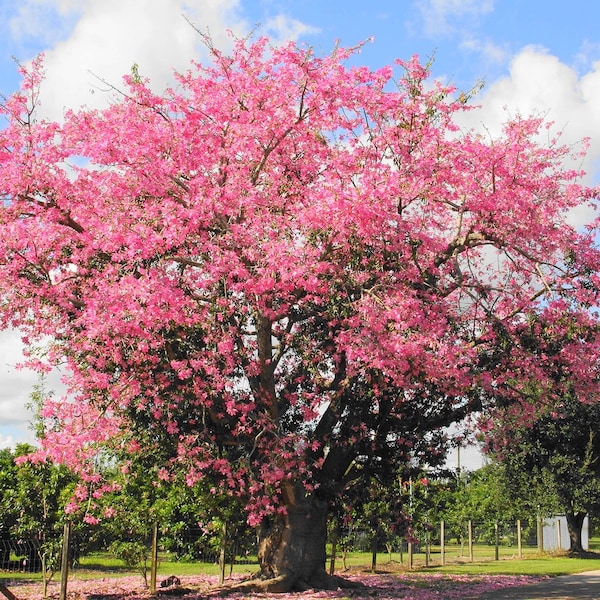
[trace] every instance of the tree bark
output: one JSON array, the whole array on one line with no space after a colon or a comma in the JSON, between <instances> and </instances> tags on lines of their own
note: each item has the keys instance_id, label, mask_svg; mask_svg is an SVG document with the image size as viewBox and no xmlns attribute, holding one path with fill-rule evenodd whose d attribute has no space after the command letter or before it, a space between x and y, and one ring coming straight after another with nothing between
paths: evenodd
<instances>
[{"instance_id":1,"label":"tree bark","mask_svg":"<svg viewBox=\"0 0 600 600\"><path fill-rule=\"evenodd\" d=\"M327 573L326 568L326 550L328 503L314 495L302 493L300 484L295 486L291 494L287 494L286 512L264 520L258 530L258 554L260 571L255 579L235 586L236 590L259 592L283 593L313 589L333 590L340 588L353 588L361 585Z\"/></svg>"},{"instance_id":2,"label":"tree bark","mask_svg":"<svg viewBox=\"0 0 600 600\"><path fill-rule=\"evenodd\" d=\"M578 512L576 513L567 511L566 514L567 529L569 534L570 542L570 552L577 554L584 554L584 551L582 543L582 530L587 512Z\"/></svg>"},{"instance_id":3,"label":"tree bark","mask_svg":"<svg viewBox=\"0 0 600 600\"><path fill-rule=\"evenodd\" d=\"M270 579L285 577L296 583L301 582L311 587L310 583L321 574L325 573L326 551L325 553L327 506L324 502L309 497L299 504L287 508L287 514L263 522L259 532L259 560L261 567L261 577Z\"/></svg>"}]
</instances>

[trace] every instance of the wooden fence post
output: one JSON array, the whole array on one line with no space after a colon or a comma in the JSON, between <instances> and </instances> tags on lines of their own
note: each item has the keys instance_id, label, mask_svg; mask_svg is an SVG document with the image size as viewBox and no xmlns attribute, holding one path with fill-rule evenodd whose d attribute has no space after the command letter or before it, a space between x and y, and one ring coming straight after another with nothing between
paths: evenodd
<instances>
[{"instance_id":1,"label":"wooden fence post","mask_svg":"<svg viewBox=\"0 0 600 600\"><path fill-rule=\"evenodd\" d=\"M69 566L70 543L71 531L71 522L67 521L64 526L63 533L61 564L61 573L60 596L59 595L60 600L67 600L67 594L68 574Z\"/></svg>"},{"instance_id":2,"label":"wooden fence post","mask_svg":"<svg viewBox=\"0 0 600 600\"><path fill-rule=\"evenodd\" d=\"M499 525L497 521L495 523L495 560L498 561L499 559Z\"/></svg>"},{"instance_id":3,"label":"wooden fence post","mask_svg":"<svg viewBox=\"0 0 600 600\"><path fill-rule=\"evenodd\" d=\"M224 583L226 562L225 558L226 554L227 532L227 526L224 520L222 527L222 536L220 552L219 561L219 583L222 584Z\"/></svg>"},{"instance_id":4,"label":"wooden fence post","mask_svg":"<svg viewBox=\"0 0 600 600\"><path fill-rule=\"evenodd\" d=\"M445 524L444 520L442 520L440 526L440 555L441 566L445 565Z\"/></svg>"},{"instance_id":5,"label":"wooden fence post","mask_svg":"<svg viewBox=\"0 0 600 600\"><path fill-rule=\"evenodd\" d=\"M522 532L521 519L517 520L517 536L518 552L518 556L519 558L523 558L522 537Z\"/></svg>"},{"instance_id":6,"label":"wooden fence post","mask_svg":"<svg viewBox=\"0 0 600 600\"><path fill-rule=\"evenodd\" d=\"M153 527L152 539L151 558L151 567L150 586L150 590L153 594L156 592L158 559L158 522L154 522Z\"/></svg>"},{"instance_id":7,"label":"wooden fence post","mask_svg":"<svg viewBox=\"0 0 600 600\"><path fill-rule=\"evenodd\" d=\"M474 561L473 542L473 533L472 520L468 520L468 536L469 558L472 563Z\"/></svg>"}]
</instances>

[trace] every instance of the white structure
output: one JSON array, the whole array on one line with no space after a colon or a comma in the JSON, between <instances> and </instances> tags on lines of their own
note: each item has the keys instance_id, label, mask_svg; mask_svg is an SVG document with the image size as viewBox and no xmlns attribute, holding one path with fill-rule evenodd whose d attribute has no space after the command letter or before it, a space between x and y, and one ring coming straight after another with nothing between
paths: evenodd
<instances>
[{"instance_id":1,"label":"white structure","mask_svg":"<svg viewBox=\"0 0 600 600\"><path fill-rule=\"evenodd\" d=\"M570 548L570 540L567 527L566 517L562 515L549 518L543 520L543 547L544 551L553 551L564 550L568 551ZM586 515L582 529L582 548L587 551L589 548L589 519Z\"/></svg>"}]
</instances>

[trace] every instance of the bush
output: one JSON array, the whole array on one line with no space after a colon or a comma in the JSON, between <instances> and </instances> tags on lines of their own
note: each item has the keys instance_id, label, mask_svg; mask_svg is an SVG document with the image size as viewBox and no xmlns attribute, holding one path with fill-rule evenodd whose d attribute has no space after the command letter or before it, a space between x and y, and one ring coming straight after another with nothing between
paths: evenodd
<instances>
[{"instance_id":1,"label":"bush","mask_svg":"<svg viewBox=\"0 0 600 600\"><path fill-rule=\"evenodd\" d=\"M135 542L115 541L110 546L108 551L112 553L128 567L139 571L144 579L144 584L148 586L147 577L148 571L149 551L146 545L140 542Z\"/></svg>"}]
</instances>

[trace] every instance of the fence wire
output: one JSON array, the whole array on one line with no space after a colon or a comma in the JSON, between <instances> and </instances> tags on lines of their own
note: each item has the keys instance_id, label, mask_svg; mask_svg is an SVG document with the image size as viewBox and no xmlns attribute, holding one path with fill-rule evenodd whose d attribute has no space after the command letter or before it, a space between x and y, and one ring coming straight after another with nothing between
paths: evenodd
<instances>
[{"instance_id":1,"label":"fence wire","mask_svg":"<svg viewBox=\"0 0 600 600\"><path fill-rule=\"evenodd\" d=\"M0 568L7 571L36 572L41 570L41 547L38 541L34 539L0 539Z\"/></svg>"},{"instance_id":2,"label":"fence wire","mask_svg":"<svg viewBox=\"0 0 600 600\"><path fill-rule=\"evenodd\" d=\"M335 553L336 568L345 569L361 560L369 562L370 554L379 555L378 564L397 562L417 566L423 564L430 566L454 562L491 560L503 558L518 558L544 548L538 543L539 524L533 519L519 522L477 522L433 524L413 530L405 537L383 527L376 530L350 527L331 531L327 542L327 560ZM248 565L258 563L257 537L254 531L246 528L226 530L225 538L215 529L197 527L179 530L164 528L156 540L162 559L191 563L206 564ZM44 556L46 568L56 568L58 564L50 565L51 548L52 542L59 550L63 539L49 540L43 547L37 539L0 539L0 571L33 573L41 570ZM79 547L86 548L85 540L71 539L70 566L78 567ZM145 561L151 559L152 535L138 542L147 549ZM105 547L94 550L119 560L123 559Z\"/></svg>"}]
</instances>

